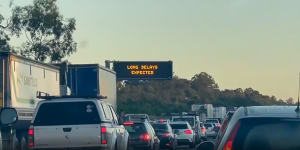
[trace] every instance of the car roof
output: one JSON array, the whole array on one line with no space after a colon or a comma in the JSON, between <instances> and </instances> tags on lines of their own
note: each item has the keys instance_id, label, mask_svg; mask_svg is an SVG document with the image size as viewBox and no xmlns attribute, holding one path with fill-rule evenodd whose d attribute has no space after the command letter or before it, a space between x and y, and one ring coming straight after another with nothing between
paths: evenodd
<instances>
[{"instance_id":1,"label":"car roof","mask_svg":"<svg viewBox=\"0 0 300 150\"><path fill-rule=\"evenodd\" d=\"M125 114L125 116L149 116L146 114Z\"/></svg>"},{"instance_id":2,"label":"car roof","mask_svg":"<svg viewBox=\"0 0 300 150\"><path fill-rule=\"evenodd\" d=\"M97 101L104 102L104 101L94 98L54 98L56 99L41 100L40 103L51 103L55 102L53 103L66 102L78 102L93 101Z\"/></svg>"},{"instance_id":3,"label":"car roof","mask_svg":"<svg viewBox=\"0 0 300 150\"><path fill-rule=\"evenodd\" d=\"M169 124L188 124L188 122L184 121L174 121Z\"/></svg>"},{"instance_id":4,"label":"car roof","mask_svg":"<svg viewBox=\"0 0 300 150\"><path fill-rule=\"evenodd\" d=\"M209 124L213 125L215 123L203 123L205 124Z\"/></svg>"},{"instance_id":5,"label":"car roof","mask_svg":"<svg viewBox=\"0 0 300 150\"><path fill-rule=\"evenodd\" d=\"M133 122L134 124L137 123L137 124L142 123L140 124L150 123L146 121L141 121L135 120L133 121L124 121L127 122Z\"/></svg>"},{"instance_id":6,"label":"car roof","mask_svg":"<svg viewBox=\"0 0 300 150\"><path fill-rule=\"evenodd\" d=\"M297 112L295 111L297 107L295 106L250 106L248 107L240 107L237 111L237 116L244 117L281 117L296 118L300 118L300 112Z\"/></svg>"},{"instance_id":7,"label":"car roof","mask_svg":"<svg viewBox=\"0 0 300 150\"><path fill-rule=\"evenodd\" d=\"M153 122L150 124L165 124L166 125L170 123L168 122Z\"/></svg>"},{"instance_id":8,"label":"car roof","mask_svg":"<svg viewBox=\"0 0 300 150\"><path fill-rule=\"evenodd\" d=\"M183 115L181 116L172 116L172 118L191 118L195 119L196 116L187 115Z\"/></svg>"},{"instance_id":9,"label":"car roof","mask_svg":"<svg viewBox=\"0 0 300 150\"><path fill-rule=\"evenodd\" d=\"M155 122L150 124L154 125L159 124L168 125L170 123L165 122L161 123L163 122Z\"/></svg>"}]
</instances>

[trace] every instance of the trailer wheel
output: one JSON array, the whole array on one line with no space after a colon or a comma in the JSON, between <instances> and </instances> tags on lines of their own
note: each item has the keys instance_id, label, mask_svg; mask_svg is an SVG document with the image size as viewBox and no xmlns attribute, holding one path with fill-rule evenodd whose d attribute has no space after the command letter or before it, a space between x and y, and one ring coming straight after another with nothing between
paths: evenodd
<instances>
[{"instance_id":1,"label":"trailer wheel","mask_svg":"<svg viewBox=\"0 0 300 150\"><path fill-rule=\"evenodd\" d=\"M19 141L17 137L15 135L12 142L12 146L13 150L19 150Z\"/></svg>"},{"instance_id":2,"label":"trailer wheel","mask_svg":"<svg viewBox=\"0 0 300 150\"><path fill-rule=\"evenodd\" d=\"M20 142L20 150L29 150L26 138L23 136L22 135Z\"/></svg>"}]
</instances>

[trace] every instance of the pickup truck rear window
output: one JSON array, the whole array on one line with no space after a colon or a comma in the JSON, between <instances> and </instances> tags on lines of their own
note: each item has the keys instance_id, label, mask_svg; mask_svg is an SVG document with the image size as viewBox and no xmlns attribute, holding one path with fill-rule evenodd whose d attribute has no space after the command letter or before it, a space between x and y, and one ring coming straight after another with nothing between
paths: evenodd
<instances>
[{"instance_id":1,"label":"pickup truck rear window","mask_svg":"<svg viewBox=\"0 0 300 150\"><path fill-rule=\"evenodd\" d=\"M34 126L43 126L62 125L72 125L93 124L100 124L101 121L98 112L96 105L92 102L60 102L58 103L45 103L40 106L35 119L34 122Z\"/></svg>"}]
</instances>

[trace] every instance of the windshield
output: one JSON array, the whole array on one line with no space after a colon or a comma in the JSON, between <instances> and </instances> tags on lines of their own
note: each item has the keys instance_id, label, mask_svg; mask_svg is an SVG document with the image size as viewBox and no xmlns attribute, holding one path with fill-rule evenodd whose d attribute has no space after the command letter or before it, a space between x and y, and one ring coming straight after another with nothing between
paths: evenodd
<instances>
[{"instance_id":1,"label":"windshield","mask_svg":"<svg viewBox=\"0 0 300 150\"><path fill-rule=\"evenodd\" d=\"M300 141L299 143L300 135L300 119L281 119L265 118L260 119L245 119L240 122L240 127L234 140L233 145L233 150L252 150L256 149L265 150L300 150Z\"/></svg>"},{"instance_id":2,"label":"windshield","mask_svg":"<svg viewBox=\"0 0 300 150\"><path fill-rule=\"evenodd\" d=\"M41 104L41 105L38 110L34 123L35 126L42 126L61 125L71 125L92 124L100 124L101 121L96 106L93 102L60 102L58 103L47 103Z\"/></svg>"},{"instance_id":3,"label":"windshield","mask_svg":"<svg viewBox=\"0 0 300 150\"><path fill-rule=\"evenodd\" d=\"M173 121L187 121L193 128L194 126L195 122L194 118L173 118Z\"/></svg>"}]
</instances>

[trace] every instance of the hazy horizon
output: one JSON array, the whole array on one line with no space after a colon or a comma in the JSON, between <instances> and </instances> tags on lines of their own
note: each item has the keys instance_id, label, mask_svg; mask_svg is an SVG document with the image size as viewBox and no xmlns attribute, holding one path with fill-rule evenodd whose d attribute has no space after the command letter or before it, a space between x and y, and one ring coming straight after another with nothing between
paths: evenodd
<instances>
[{"instance_id":1,"label":"hazy horizon","mask_svg":"<svg viewBox=\"0 0 300 150\"><path fill-rule=\"evenodd\" d=\"M67 59L74 63L99 63L103 65L105 60L133 61L138 60L173 60L175 76L189 79L194 75L201 72L206 72L213 76L221 89L252 88L257 90L263 94L284 99L291 97L295 100L297 96L299 71L297 63L299 63L300 45L299 39L300 35L300 1L296 0L285 1L279 0L229 0L225 1L209 0L133 0L106 1L92 0L87 1L81 0L58 0L58 5L63 16L67 18L76 18L77 29L74 35L75 39L78 43L78 52ZM0 12L6 16L9 14L9 0L0 0ZM13 0L15 4L23 5L32 2L32 0Z\"/></svg>"}]
</instances>

